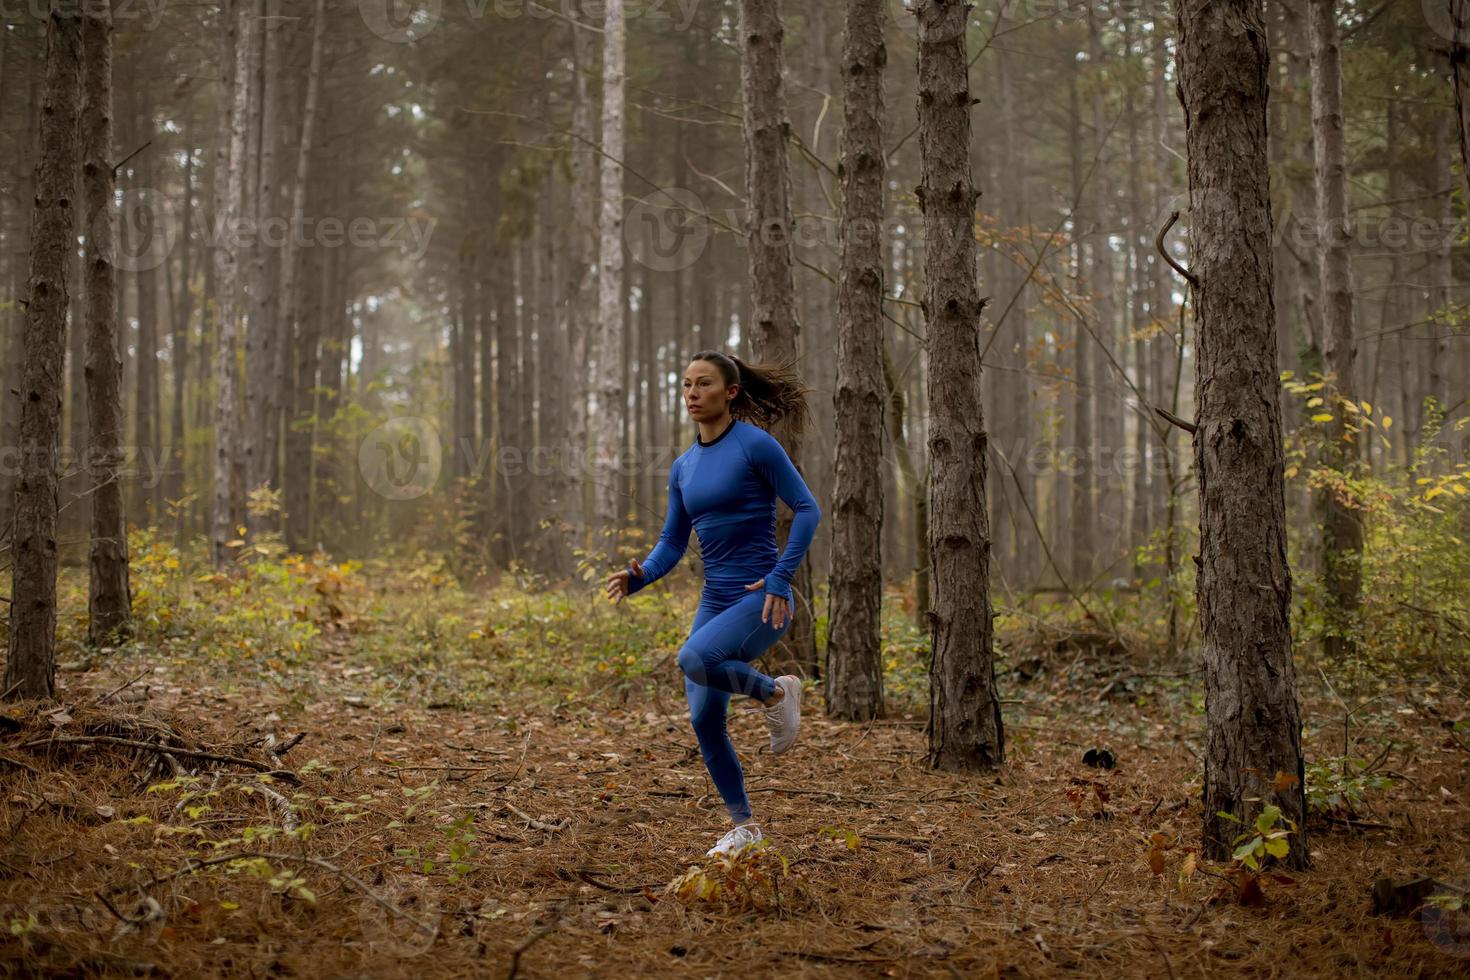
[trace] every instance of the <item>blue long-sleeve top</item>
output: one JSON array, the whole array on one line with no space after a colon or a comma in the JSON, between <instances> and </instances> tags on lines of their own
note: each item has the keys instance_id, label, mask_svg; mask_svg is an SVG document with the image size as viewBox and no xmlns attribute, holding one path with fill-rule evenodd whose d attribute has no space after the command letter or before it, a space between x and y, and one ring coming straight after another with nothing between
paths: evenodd
<instances>
[{"instance_id":1,"label":"blue long-sleeve top","mask_svg":"<svg viewBox=\"0 0 1470 980\"><path fill-rule=\"evenodd\" d=\"M732 601L747 593L744 587L764 577L764 592L792 600L790 583L812 541L821 516L819 505L780 443L762 427L734 418L724 432L706 444L699 437L671 466L668 483L668 510L661 536L643 563L644 576L630 575L628 594L638 591L672 571L686 551L691 527L697 534L705 564L705 593L710 599ZM785 547L778 557L775 535L776 496L793 509L794 517Z\"/></svg>"}]
</instances>

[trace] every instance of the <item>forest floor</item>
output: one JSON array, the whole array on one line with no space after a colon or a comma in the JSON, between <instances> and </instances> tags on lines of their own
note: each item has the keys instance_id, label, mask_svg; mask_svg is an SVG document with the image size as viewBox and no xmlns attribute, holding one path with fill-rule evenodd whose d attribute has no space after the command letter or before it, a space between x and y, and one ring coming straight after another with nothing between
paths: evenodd
<instances>
[{"instance_id":1,"label":"forest floor","mask_svg":"<svg viewBox=\"0 0 1470 980\"><path fill-rule=\"evenodd\" d=\"M1356 803L1308 825L1313 870L1261 878L1262 891L1242 890L1228 868L1198 859L1202 694L1194 671L1125 649L1090 649L1036 629L1008 638L1003 674L1008 762L998 777L926 771L921 687L895 670L892 717L864 725L826 720L817 686L806 688L802 736L789 755L770 757L758 714L733 711L730 724L768 845L737 861L707 861L702 854L726 827L687 721L674 655L690 598L665 595L640 612L597 612L664 621L642 671L621 675L607 666L624 655L592 650L575 687L542 682L508 649L537 631L559 650L574 649L579 607L534 617L468 592L449 614L428 585L324 587L318 572L313 637L227 658L218 638L166 630L103 659L63 664L57 704L17 703L0 716L0 976L348 977L787 976L1464 976L1470 968L1465 912L1374 917L1369 896L1375 878L1426 875L1463 885L1470 874L1470 744L1462 732L1467 703L1444 683L1380 684L1351 698L1303 670L1308 760L1361 757L1372 775L1332 785ZM423 608L443 622L480 622L458 661L426 648ZM191 601L244 618L247 599L204 581ZM1115 754L1112 770L1082 764L1092 747Z\"/></svg>"}]
</instances>

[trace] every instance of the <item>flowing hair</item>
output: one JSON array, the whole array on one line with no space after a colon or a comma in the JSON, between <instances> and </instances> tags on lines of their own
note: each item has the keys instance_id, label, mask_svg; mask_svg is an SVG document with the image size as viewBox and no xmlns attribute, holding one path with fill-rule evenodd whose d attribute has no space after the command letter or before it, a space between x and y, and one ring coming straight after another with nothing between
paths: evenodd
<instances>
[{"instance_id":1,"label":"flowing hair","mask_svg":"<svg viewBox=\"0 0 1470 980\"><path fill-rule=\"evenodd\" d=\"M790 420L790 431L799 437L811 422L806 397L811 391L792 367L774 363L747 364L738 357L716 350L703 350L692 355L691 360L707 361L718 367L727 386L739 384L740 389L729 405L732 416L769 430L784 420Z\"/></svg>"}]
</instances>

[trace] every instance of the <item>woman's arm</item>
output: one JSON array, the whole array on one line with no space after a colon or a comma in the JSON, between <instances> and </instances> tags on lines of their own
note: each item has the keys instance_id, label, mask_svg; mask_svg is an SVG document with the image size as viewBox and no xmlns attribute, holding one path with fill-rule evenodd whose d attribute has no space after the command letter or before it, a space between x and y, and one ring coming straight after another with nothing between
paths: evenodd
<instances>
[{"instance_id":1,"label":"woman's arm","mask_svg":"<svg viewBox=\"0 0 1470 980\"><path fill-rule=\"evenodd\" d=\"M814 537L821 515L818 503L782 446L773 436L761 430L756 438L750 439L745 444L752 464L774 489L777 494L795 513L786 544L774 568L765 578L765 592L791 601L792 597L790 582L801 563Z\"/></svg>"},{"instance_id":2,"label":"woman's arm","mask_svg":"<svg viewBox=\"0 0 1470 980\"><path fill-rule=\"evenodd\" d=\"M630 576L628 584L628 595L633 594L662 577L675 567L686 551L691 530L691 522L682 500L682 495L676 482L680 460L676 459L670 470L668 485L668 506L665 524L658 540L642 565L644 573L642 577Z\"/></svg>"}]
</instances>

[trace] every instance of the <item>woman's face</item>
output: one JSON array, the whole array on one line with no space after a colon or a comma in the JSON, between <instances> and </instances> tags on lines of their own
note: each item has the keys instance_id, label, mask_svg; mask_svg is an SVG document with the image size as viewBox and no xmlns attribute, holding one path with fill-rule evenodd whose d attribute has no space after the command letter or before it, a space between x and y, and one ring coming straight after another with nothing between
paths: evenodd
<instances>
[{"instance_id":1,"label":"woman's face","mask_svg":"<svg viewBox=\"0 0 1470 980\"><path fill-rule=\"evenodd\" d=\"M691 418L697 421L720 419L726 412L730 402L738 392L738 385L726 386L718 365L708 361L696 360L691 362L685 373L683 385L684 399Z\"/></svg>"}]
</instances>

